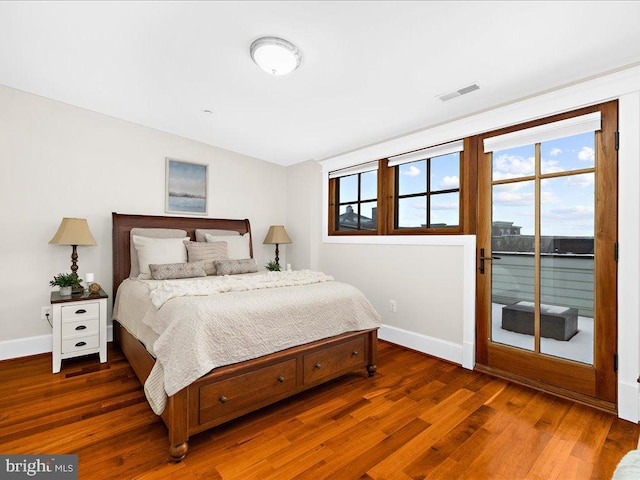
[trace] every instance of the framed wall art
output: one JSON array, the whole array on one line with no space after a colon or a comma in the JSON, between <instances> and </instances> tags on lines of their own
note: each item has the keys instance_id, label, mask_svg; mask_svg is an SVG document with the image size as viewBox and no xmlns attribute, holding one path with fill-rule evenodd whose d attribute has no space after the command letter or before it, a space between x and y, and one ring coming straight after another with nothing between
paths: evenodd
<instances>
[{"instance_id":1,"label":"framed wall art","mask_svg":"<svg viewBox=\"0 0 640 480\"><path fill-rule=\"evenodd\" d=\"M168 213L173 213L203 215L207 215L207 205L208 165L186 162L168 158L166 160L166 196L165 211Z\"/></svg>"}]
</instances>

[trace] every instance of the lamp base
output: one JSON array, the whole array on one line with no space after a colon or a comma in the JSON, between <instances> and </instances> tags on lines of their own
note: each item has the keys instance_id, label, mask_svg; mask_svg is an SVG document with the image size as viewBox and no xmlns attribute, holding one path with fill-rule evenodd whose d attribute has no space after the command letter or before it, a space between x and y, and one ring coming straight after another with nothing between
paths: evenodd
<instances>
[{"instance_id":1,"label":"lamp base","mask_svg":"<svg viewBox=\"0 0 640 480\"><path fill-rule=\"evenodd\" d=\"M84 287L80 286L81 287L73 287L72 290L72 295L77 294L83 294L84 292Z\"/></svg>"}]
</instances>

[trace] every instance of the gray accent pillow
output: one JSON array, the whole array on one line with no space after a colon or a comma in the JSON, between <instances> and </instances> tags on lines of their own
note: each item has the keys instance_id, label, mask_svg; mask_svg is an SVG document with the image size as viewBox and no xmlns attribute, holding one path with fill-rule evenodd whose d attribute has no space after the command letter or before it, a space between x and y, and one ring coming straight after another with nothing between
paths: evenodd
<instances>
[{"instance_id":1,"label":"gray accent pillow","mask_svg":"<svg viewBox=\"0 0 640 480\"><path fill-rule=\"evenodd\" d=\"M188 259L189 262L204 261L204 269L207 275L215 275L216 271L215 260L228 260L226 242L218 242L206 243L189 241L185 243L187 249Z\"/></svg>"},{"instance_id":2,"label":"gray accent pillow","mask_svg":"<svg viewBox=\"0 0 640 480\"><path fill-rule=\"evenodd\" d=\"M227 230L209 229L196 229L195 232L196 242L206 242L205 234L208 234L216 236L237 236L241 233L234 231Z\"/></svg>"},{"instance_id":3,"label":"gray accent pillow","mask_svg":"<svg viewBox=\"0 0 640 480\"><path fill-rule=\"evenodd\" d=\"M183 263L161 264L149 264L149 268L151 273L151 277L155 280L159 280L178 279L200 277L205 277L206 273L204 269L205 261L197 261L199 262Z\"/></svg>"},{"instance_id":4,"label":"gray accent pillow","mask_svg":"<svg viewBox=\"0 0 640 480\"><path fill-rule=\"evenodd\" d=\"M152 238L181 238L188 237L186 230L176 229L150 228L132 228L130 232L130 262L131 266L130 273L130 278L136 279L140 273L138 255L134 245L133 238L132 240L133 235Z\"/></svg>"},{"instance_id":5,"label":"gray accent pillow","mask_svg":"<svg viewBox=\"0 0 640 480\"><path fill-rule=\"evenodd\" d=\"M252 258L248 258L244 259L220 260L215 260L216 271L218 276L225 275L230 275L248 273L253 273L258 271L257 262Z\"/></svg>"}]
</instances>

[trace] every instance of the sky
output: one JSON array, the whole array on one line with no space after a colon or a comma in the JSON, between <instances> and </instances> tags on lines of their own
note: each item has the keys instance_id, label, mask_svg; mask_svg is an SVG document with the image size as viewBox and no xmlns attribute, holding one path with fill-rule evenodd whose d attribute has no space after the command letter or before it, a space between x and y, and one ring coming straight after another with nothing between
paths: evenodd
<instances>
[{"instance_id":1,"label":"sky","mask_svg":"<svg viewBox=\"0 0 640 480\"><path fill-rule=\"evenodd\" d=\"M574 175L570 171L593 168L595 164L594 133L590 132L541 143L541 174L567 172L562 177L543 179L541 183L541 235L546 236L563 236L594 237L594 173ZM535 209L535 193L534 180L513 182L493 186L493 221L512 222L521 228L522 235L534 235ZM492 179L499 180L517 179L533 175L535 171L535 145L493 152ZM459 188L459 153L431 158L430 188L432 192ZM427 160L399 165L399 195L426 192ZM431 223L458 224L459 206L459 192L431 195ZM418 227L426 224L426 200L424 196L399 200L399 227ZM362 200L377 197L377 171L361 174L362 189L361 196ZM341 202L357 200L357 175L341 178ZM362 205L361 214L371 218L371 208L376 206L375 201Z\"/></svg>"},{"instance_id":2,"label":"sky","mask_svg":"<svg viewBox=\"0 0 640 480\"><path fill-rule=\"evenodd\" d=\"M541 180L541 234L545 236L594 236L594 173L565 176ZM541 173L568 172L593 167L595 163L594 154L594 133L591 132L541 143ZM534 191L534 181L525 181L493 186L493 220L511 222L522 227L521 235L533 235L535 218ZM535 155L534 145L530 145L493 153L493 180L513 179L533 175L535 168L534 161Z\"/></svg>"},{"instance_id":3,"label":"sky","mask_svg":"<svg viewBox=\"0 0 640 480\"><path fill-rule=\"evenodd\" d=\"M459 188L459 152L431 158L431 168L430 191L434 192ZM426 192L426 177L427 163L425 159L420 161L399 165L399 195ZM459 193L431 195L431 223L445 223L449 225L459 225ZM399 227L419 227L426 223L426 197L418 197L399 200Z\"/></svg>"}]
</instances>

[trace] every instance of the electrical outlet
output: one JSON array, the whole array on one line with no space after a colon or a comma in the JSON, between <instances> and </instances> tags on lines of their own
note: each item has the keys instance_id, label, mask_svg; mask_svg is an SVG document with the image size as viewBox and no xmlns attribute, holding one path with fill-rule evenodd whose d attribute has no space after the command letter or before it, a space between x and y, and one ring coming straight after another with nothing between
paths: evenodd
<instances>
[{"instance_id":1,"label":"electrical outlet","mask_svg":"<svg viewBox=\"0 0 640 480\"><path fill-rule=\"evenodd\" d=\"M47 321L47 314L49 315L49 319L51 319L52 313L52 307L50 306L44 306L46 307L41 307L41 320Z\"/></svg>"},{"instance_id":2,"label":"electrical outlet","mask_svg":"<svg viewBox=\"0 0 640 480\"><path fill-rule=\"evenodd\" d=\"M389 300L389 311L395 313L397 312L397 302L394 300Z\"/></svg>"}]
</instances>

